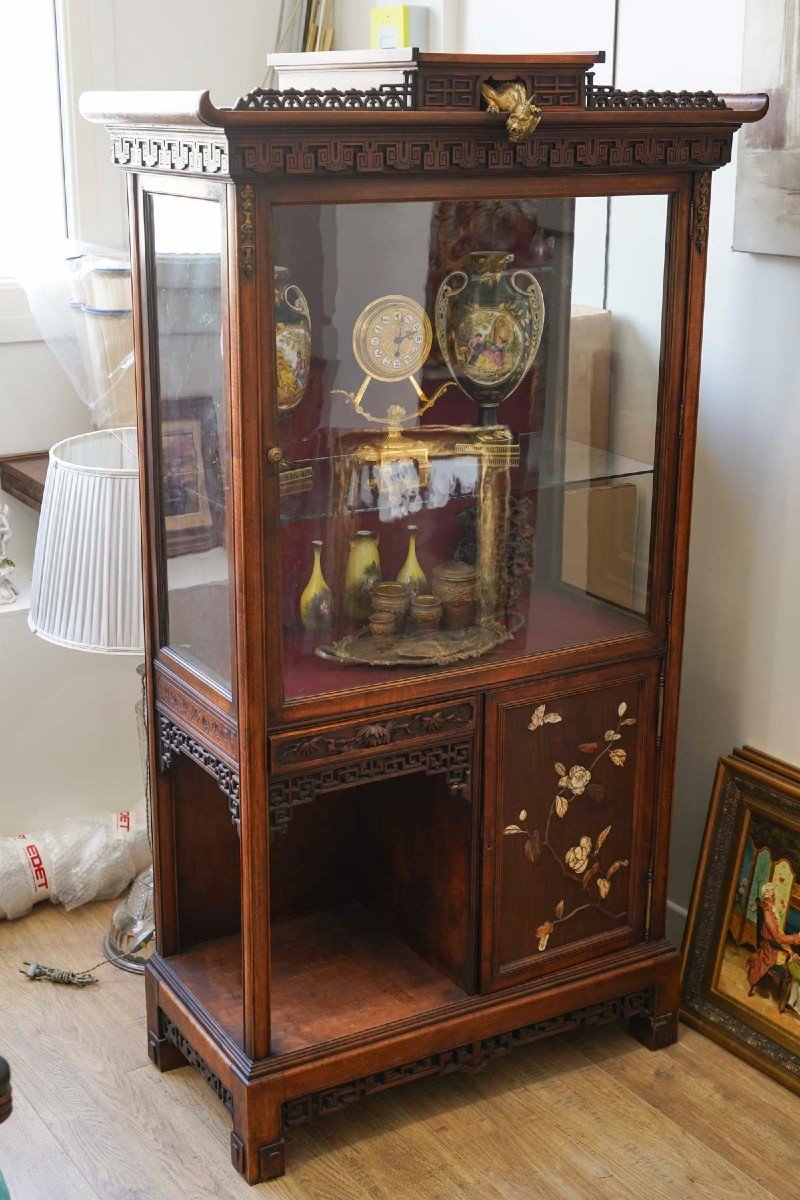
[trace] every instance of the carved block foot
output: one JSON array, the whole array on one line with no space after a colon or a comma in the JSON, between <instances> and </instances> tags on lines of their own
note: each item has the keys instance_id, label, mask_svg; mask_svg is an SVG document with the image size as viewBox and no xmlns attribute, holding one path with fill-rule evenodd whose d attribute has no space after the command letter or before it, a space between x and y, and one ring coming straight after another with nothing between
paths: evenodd
<instances>
[{"instance_id":1,"label":"carved block foot","mask_svg":"<svg viewBox=\"0 0 800 1200\"><path fill-rule=\"evenodd\" d=\"M152 1031L148 1031L148 1053L151 1060L161 1073L188 1065L187 1059L172 1043Z\"/></svg>"},{"instance_id":2,"label":"carved block foot","mask_svg":"<svg viewBox=\"0 0 800 1200\"><path fill-rule=\"evenodd\" d=\"M649 1049L654 1051L668 1047L677 1041L678 1033L678 1012L662 1013L656 1016L644 1015L633 1017L629 1023L629 1030L632 1036Z\"/></svg>"},{"instance_id":3,"label":"carved block foot","mask_svg":"<svg viewBox=\"0 0 800 1200\"><path fill-rule=\"evenodd\" d=\"M255 1184L268 1181L285 1175L285 1144L282 1139L271 1144L251 1148L249 1152L246 1143L233 1131L231 1137L231 1158L233 1166L245 1179L248 1184Z\"/></svg>"}]
</instances>

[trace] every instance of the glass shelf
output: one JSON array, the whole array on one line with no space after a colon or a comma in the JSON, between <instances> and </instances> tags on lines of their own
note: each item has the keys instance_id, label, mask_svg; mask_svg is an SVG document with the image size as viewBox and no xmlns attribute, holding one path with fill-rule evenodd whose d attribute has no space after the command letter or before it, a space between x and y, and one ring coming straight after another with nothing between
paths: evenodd
<instances>
[{"instance_id":1,"label":"glass shelf","mask_svg":"<svg viewBox=\"0 0 800 1200\"><path fill-rule=\"evenodd\" d=\"M648 477L653 476L654 466L603 448L590 446L568 439L559 442L539 432L519 437L520 460L518 467L511 468L515 491L526 494L557 488ZM310 468L316 475L308 480L308 490L281 497L281 522L324 521L340 512L329 505L315 505L313 501L318 492L329 487L333 470L353 461L350 454L295 459L285 467L289 472ZM464 455L456 458L432 460L428 474L440 473L451 478L452 491L444 500L440 489L436 490L434 502L429 501L427 487L417 488L414 511L442 507L447 499L460 500L474 498L478 482L478 460L476 456ZM348 510L352 515L377 514L383 520L392 519L392 506L379 503L348 504ZM409 477L412 481L417 469L409 458ZM412 515L410 511L396 516L403 519ZM367 468L354 466L353 471L365 472ZM553 461L558 461L560 465L557 470Z\"/></svg>"}]
</instances>

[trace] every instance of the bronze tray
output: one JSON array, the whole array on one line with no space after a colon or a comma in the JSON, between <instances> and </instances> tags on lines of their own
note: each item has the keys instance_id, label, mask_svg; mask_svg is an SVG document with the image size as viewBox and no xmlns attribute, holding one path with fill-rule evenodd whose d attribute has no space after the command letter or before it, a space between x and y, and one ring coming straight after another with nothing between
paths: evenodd
<instances>
[{"instance_id":1,"label":"bronze tray","mask_svg":"<svg viewBox=\"0 0 800 1200\"><path fill-rule=\"evenodd\" d=\"M508 629L494 622L450 630L418 631L402 634L387 640L375 639L368 628L346 636L332 645L320 646L314 651L318 656L329 661L386 667L402 665L441 666L467 659L481 657L513 638L519 627Z\"/></svg>"}]
</instances>

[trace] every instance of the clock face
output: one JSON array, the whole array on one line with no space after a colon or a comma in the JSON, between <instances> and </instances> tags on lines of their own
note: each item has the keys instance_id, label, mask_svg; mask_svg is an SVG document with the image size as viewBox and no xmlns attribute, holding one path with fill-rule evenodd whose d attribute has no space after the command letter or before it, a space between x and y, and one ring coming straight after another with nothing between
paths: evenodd
<instances>
[{"instance_id":1,"label":"clock face","mask_svg":"<svg viewBox=\"0 0 800 1200\"><path fill-rule=\"evenodd\" d=\"M414 300L404 296L392 295L378 298L365 307L355 322L353 337L353 350L359 366L370 376L385 383L407 378L419 370L427 359L432 345L432 328L424 308Z\"/></svg>"}]
</instances>

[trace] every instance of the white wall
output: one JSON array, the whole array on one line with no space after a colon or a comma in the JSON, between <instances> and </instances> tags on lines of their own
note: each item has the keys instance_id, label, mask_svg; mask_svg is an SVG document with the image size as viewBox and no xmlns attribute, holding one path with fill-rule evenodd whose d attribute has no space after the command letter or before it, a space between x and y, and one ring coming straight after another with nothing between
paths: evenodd
<instances>
[{"instance_id":1,"label":"white wall","mask_svg":"<svg viewBox=\"0 0 800 1200\"><path fill-rule=\"evenodd\" d=\"M731 249L736 164L713 173L704 351L679 742L670 893L674 936L688 905L717 757L744 741L796 763L800 760L800 637L797 633L800 589L800 341L797 330L800 307L800 260L734 253ZM616 83L622 87L740 90L744 0L677 0L668 6L618 0ZM613 3L566 0L558 7L495 0L490 9L479 0L464 0L463 50L486 51L613 48Z\"/></svg>"},{"instance_id":2,"label":"white wall","mask_svg":"<svg viewBox=\"0 0 800 1200\"><path fill-rule=\"evenodd\" d=\"M27 629L27 601L36 528L34 513L0 492L0 499L11 504L14 534L9 551L19 566L14 579L21 595L16 605L0 608L0 724L3 746L3 783L0 789L0 835L42 827L67 814L100 808L119 809L135 803L143 793L133 710L139 692L134 658L91 655L47 645ZM73 129L78 181L73 230L84 240L121 248L127 245L123 173L112 165L106 131L83 122L77 114L77 96L88 88L210 89L217 103L229 103L261 81L277 23L279 0L169 0L63 0L64 37L73 84L67 95L68 125ZM89 427L88 414L53 355L41 341L0 343L0 455L39 450Z\"/></svg>"}]
</instances>

